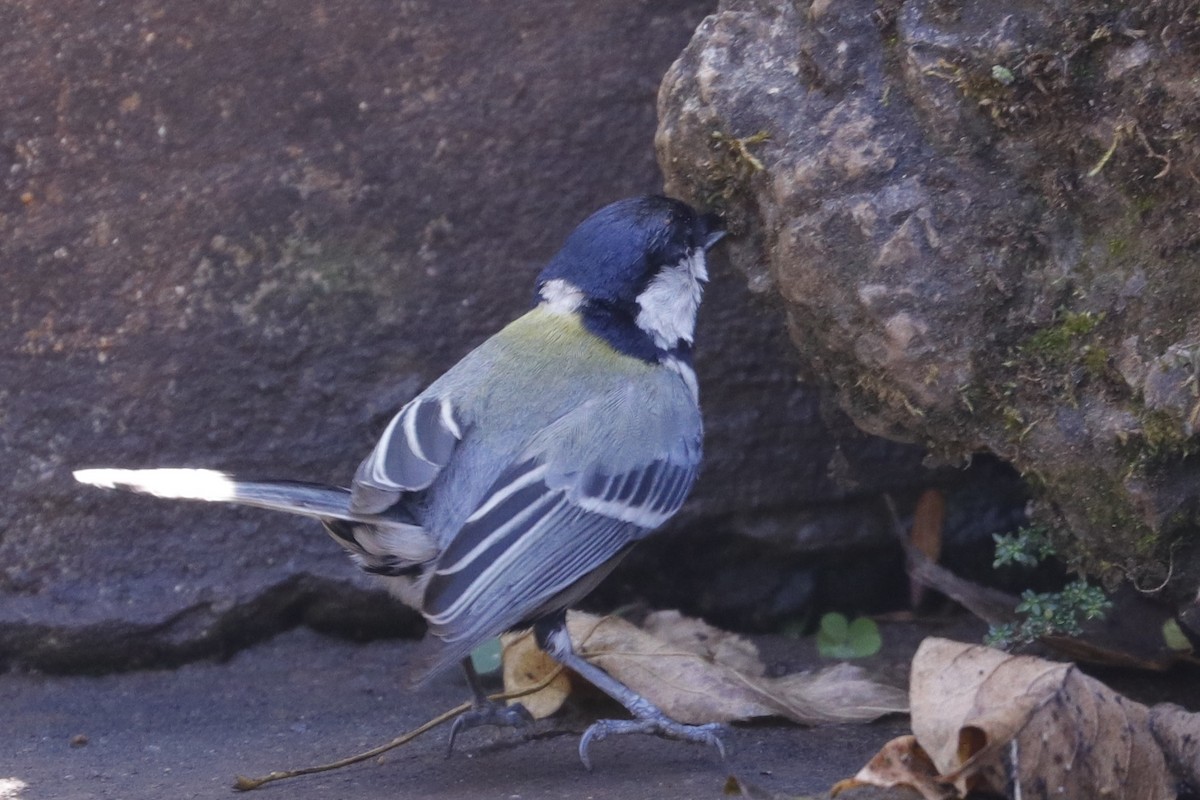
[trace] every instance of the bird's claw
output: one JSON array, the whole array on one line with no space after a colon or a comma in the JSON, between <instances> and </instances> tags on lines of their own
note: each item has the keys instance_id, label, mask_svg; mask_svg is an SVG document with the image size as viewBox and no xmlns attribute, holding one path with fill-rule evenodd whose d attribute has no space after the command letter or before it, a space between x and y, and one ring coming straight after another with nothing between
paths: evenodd
<instances>
[{"instance_id":1,"label":"bird's claw","mask_svg":"<svg viewBox=\"0 0 1200 800\"><path fill-rule=\"evenodd\" d=\"M663 716L624 720L600 720L592 724L581 737L579 748L580 758L586 769L592 770L589 754L590 745L609 736L635 733L650 734L673 739L714 746L723 761L726 757L725 746L719 734L726 730L725 726L717 723L698 725L687 725L673 721Z\"/></svg>"},{"instance_id":2,"label":"bird's claw","mask_svg":"<svg viewBox=\"0 0 1200 800\"><path fill-rule=\"evenodd\" d=\"M446 755L448 757L452 755L456 739L460 733L474 728L486 726L499 726L520 729L533 722L533 718L529 711L521 704L506 705L496 702L490 702L485 705L477 705L456 718L451 727Z\"/></svg>"}]
</instances>

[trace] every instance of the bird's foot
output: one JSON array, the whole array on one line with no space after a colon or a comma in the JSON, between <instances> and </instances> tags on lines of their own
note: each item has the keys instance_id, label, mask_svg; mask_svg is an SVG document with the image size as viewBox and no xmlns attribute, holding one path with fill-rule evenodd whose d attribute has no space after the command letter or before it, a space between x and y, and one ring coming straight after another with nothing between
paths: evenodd
<instances>
[{"instance_id":1,"label":"bird's foot","mask_svg":"<svg viewBox=\"0 0 1200 800\"><path fill-rule=\"evenodd\" d=\"M676 722L662 715L624 720L605 719L595 722L584 732L579 745L579 755L585 767L590 771L592 768L589 756L589 748L592 743L614 735L631 734L635 733L656 735L661 737L714 746L723 760L726 756L725 748L719 734L726 730L725 726L717 723L698 725L688 725Z\"/></svg>"},{"instance_id":2,"label":"bird's foot","mask_svg":"<svg viewBox=\"0 0 1200 800\"><path fill-rule=\"evenodd\" d=\"M453 753L455 742L460 733L474 728L486 726L499 726L521 729L533 721L533 717L522 704L505 705L499 702L489 701L476 705L455 719L451 727L447 749L447 758Z\"/></svg>"}]
</instances>

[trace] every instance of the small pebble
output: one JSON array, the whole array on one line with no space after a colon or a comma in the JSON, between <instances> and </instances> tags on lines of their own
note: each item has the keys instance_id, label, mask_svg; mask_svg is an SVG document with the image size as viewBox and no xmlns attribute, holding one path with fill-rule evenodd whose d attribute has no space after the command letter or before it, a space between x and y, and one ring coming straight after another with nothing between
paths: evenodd
<instances>
[{"instance_id":1,"label":"small pebble","mask_svg":"<svg viewBox=\"0 0 1200 800\"><path fill-rule=\"evenodd\" d=\"M76 734L70 737L69 742L70 747L75 748L80 748L86 746L89 742L89 737L84 734Z\"/></svg>"}]
</instances>

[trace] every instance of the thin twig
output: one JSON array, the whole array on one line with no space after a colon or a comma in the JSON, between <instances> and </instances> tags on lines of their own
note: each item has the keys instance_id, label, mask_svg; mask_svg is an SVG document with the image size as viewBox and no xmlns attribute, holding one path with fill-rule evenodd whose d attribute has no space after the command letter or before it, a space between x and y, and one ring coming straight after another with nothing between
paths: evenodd
<instances>
[{"instance_id":1,"label":"thin twig","mask_svg":"<svg viewBox=\"0 0 1200 800\"><path fill-rule=\"evenodd\" d=\"M1104 153L1100 159L1086 174L1089 178L1094 177L1101 172L1115 153L1126 133L1126 125L1120 124L1115 127L1111 144L1108 150Z\"/></svg>"},{"instance_id":2,"label":"thin twig","mask_svg":"<svg viewBox=\"0 0 1200 800\"><path fill-rule=\"evenodd\" d=\"M1146 595L1153 595L1162 591L1170 582L1173 576L1174 568L1174 554L1176 547L1180 545L1181 541L1174 541L1171 546L1168 553L1168 570L1166 576L1160 584L1156 587L1145 589L1140 586L1136 576L1131 576L1131 583L1137 592Z\"/></svg>"},{"instance_id":3,"label":"thin twig","mask_svg":"<svg viewBox=\"0 0 1200 800\"><path fill-rule=\"evenodd\" d=\"M908 573L913 580L927 587L940 592L961 605L973 614L991 625L999 625L1011 622L1016 618L1015 609L1020 600L1004 592L977 584L957 576L947 569L933 562L913 544L899 517L895 502L890 494L884 493L882 499L891 520L893 532L905 553L908 563Z\"/></svg>"},{"instance_id":4,"label":"thin twig","mask_svg":"<svg viewBox=\"0 0 1200 800\"><path fill-rule=\"evenodd\" d=\"M1156 152L1151 145L1140 125L1135 124L1134 130L1147 153L1151 157L1164 163L1163 167L1159 173L1152 177L1157 180L1166 177L1170 172L1172 165L1171 159L1166 155Z\"/></svg>"},{"instance_id":5,"label":"thin twig","mask_svg":"<svg viewBox=\"0 0 1200 800\"><path fill-rule=\"evenodd\" d=\"M358 754L325 764L289 770L276 771L262 777L252 778L237 775L233 788L239 791L247 791L256 789L268 783L295 777L334 770L370 759L402 745L465 712L471 708L471 702L465 702L449 710L384 744ZM546 688L564 669L559 665L536 684L518 691L490 695L488 699L494 701L502 701L523 697Z\"/></svg>"}]
</instances>

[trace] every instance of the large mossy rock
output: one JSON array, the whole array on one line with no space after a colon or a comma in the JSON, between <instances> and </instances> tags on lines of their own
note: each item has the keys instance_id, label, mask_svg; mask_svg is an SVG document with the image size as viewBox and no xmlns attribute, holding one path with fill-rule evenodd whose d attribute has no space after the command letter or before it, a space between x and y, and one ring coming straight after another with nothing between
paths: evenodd
<instances>
[{"instance_id":1,"label":"large mossy rock","mask_svg":"<svg viewBox=\"0 0 1200 800\"><path fill-rule=\"evenodd\" d=\"M815 2L727 0L703 24L664 82L660 95L659 158L675 193L723 208L739 230L729 250L756 289L776 291L785 301L793 339L811 373L834 390L841 407L865 430L923 445L950 460L986 450L1012 462L1040 492L1039 514L1064 532L1076 561L1094 573L1155 588L1169 577L1177 598L1193 596L1200 579L1198 540L1200 376L1200 18L1196 3L1152 2L945 3L938 0Z\"/></svg>"}]
</instances>

